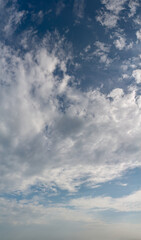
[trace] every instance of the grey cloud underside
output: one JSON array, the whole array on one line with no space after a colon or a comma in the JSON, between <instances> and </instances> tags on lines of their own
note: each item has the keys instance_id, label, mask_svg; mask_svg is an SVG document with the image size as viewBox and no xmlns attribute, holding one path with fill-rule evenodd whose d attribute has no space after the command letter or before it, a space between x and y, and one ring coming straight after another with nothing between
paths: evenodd
<instances>
[{"instance_id":1,"label":"grey cloud underside","mask_svg":"<svg viewBox=\"0 0 141 240\"><path fill-rule=\"evenodd\" d=\"M64 54L59 55L60 50L63 54L63 49L57 46L51 52L47 44L47 37L46 37L40 47L36 47L34 53L31 51L27 53L21 58L11 49L1 44L1 50L0 63L1 75L0 100L1 104L0 113L0 135L1 173L0 190L9 192L19 190L23 191L32 185L42 182L48 187L54 185L72 192L83 183L86 178L85 183L98 184L121 176L124 171L128 169L141 166L140 158L141 152L140 148L141 136L140 122L141 118L140 111L140 99L136 93L138 89L136 85L129 87L127 94L121 89L114 89L109 95L103 94L97 89L93 89L83 92L76 87L72 80L73 78L67 74L67 59ZM54 74L56 68L59 68L64 73L62 78ZM139 72L134 72L133 77L140 77ZM63 99L63 109L60 99Z\"/></svg>"}]
</instances>

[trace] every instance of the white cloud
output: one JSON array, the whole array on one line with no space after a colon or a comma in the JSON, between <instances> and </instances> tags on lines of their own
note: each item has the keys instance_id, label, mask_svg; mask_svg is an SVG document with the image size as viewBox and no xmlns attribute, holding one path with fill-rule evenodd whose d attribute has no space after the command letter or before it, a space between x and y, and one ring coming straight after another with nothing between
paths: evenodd
<instances>
[{"instance_id":1,"label":"white cloud","mask_svg":"<svg viewBox=\"0 0 141 240\"><path fill-rule=\"evenodd\" d=\"M122 182L118 183L118 185L125 187L129 184L125 183L120 183Z\"/></svg>"},{"instance_id":2,"label":"white cloud","mask_svg":"<svg viewBox=\"0 0 141 240\"><path fill-rule=\"evenodd\" d=\"M106 63L104 64L108 65L112 62L112 58L111 60L108 55L109 55L110 50L110 46L102 42L98 41L96 41L94 45L95 45L97 49L96 50L93 54L94 55L99 57L101 63Z\"/></svg>"},{"instance_id":3,"label":"white cloud","mask_svg":"<svg viewBox=\"0 0 141 240\"><path fill-rule=\"evenodd\" d=\"M126 44L126 39L124 37L120 36L119 35L118 40L117 38L114 42L115 47L120 50L123 50L125 48Z\"/></svg>"},{"instance_id":4,"label":"white cloud","mask_svg":"<svg viewBox=\"0 0 141 240\"><path fill-rule=\"evenodd\" d=\"M65 5L63 1L62 0L58 2L56 6L56 15L60 15L63 10L65 7Z\"/></svg>"},{"instance_id":5,"label":"white cloud","mask_svg":"<svg viewBox=\"0 0 141 240\"><path fill-rule=\"evenodd\" d=\"M140 224L133 223L135 224L130 223L129 218L120 218L120 223L112 221L106 223L99 218L96 213L93 216L93 211L89 211L88 208L82 209L72 209L57 205L50 204L50 206L44 206L40 204L38 198L28 200L7 200L3 198L0 198L0 210L1 214L0 219L0 223L4 221L6 224L0 224L0 228L2 229L1 234L2 239L9 239L13 238L17 240L19 239L19 235L21 240L32 238L36 240L41 236L43 240L45 240L47 235L51 239L66 239L66 235L69 240L73 239L82 240L86 240L88 236L90 240L95 239L105 240L105 238L111 240L119 240L140 239ZM87 202L81 201L79 206ZM100 201L101 204L101 198Z\"/></svg>"},{"instance_id":6,"label":"white cloud","mask_svg":"<svg viewBox=\"0 0 141 240\"><path fill-rule=\"evenodd\" d=\"M139 25L141 25L141 19L138 15L134 20L135 23Z\"/></svg>"},{"instance_id":7,"label":"white cloud","mask_svg":"<svg viewBox=\"0 0 141 240\"><path fill-rule=\"evenodd\" d=\"M133 71L132 75L135 79L138 84L141 83L141 69L137 69Z\"/></svg>"},{"instance_id":8,"label":"white cloud","mask_svg":"<svg viewBox=\"0 0 141 240\"><path fill-rule=\"evenodd\" d=\"M120 11L124 9L124 4L125 4L127 0L118 0L120 1L114 0L102 0L102 4L104 4L107 10L111 10L110 11L115 13L117 16L120 12Z\"/></svg>"},{"instance_id":9,"label":"white cloud","mask_svg":"<svg viewBox=\"0 0 141 240\"><path fill-rule=\"evenodd\" d=\"M56 205L52 204L48 204L48 206L45 206L38 201L42 200L37 198L39 197L35 197L29 200L24 199L19 201L14 200L14 199L9 200L4 198L0 198L0 213L1 211L0 219L0 223L4 221L11 224L18 225L24 224L25 225L30 225L34 224L41 225L46 224L44 225L49 225L51 222L56 221L81 222L86 222L84 223L91 222L95 222L94 218L90 215L89 215L82 211L76 210L72 210L68 208L62 207L56 204Z\"/></svg>"},{"instance_id":10,"label":"white cloud","mask_svg":"<svg viewBox=\"0 0 141 240\"><path fill-rule=\"evenodd\" d=\"M16 29L17 29L26 13L25 11L20 11L18 8L17 3L16 1L12 1L12 2L8 7L8 1L4 1L2 0L0 6L0 22L1 20L0 26L2 33L2 35L5 34L5 37L8 37L12 35Z\"/></svg>"},{"instance_id":11,"label":"white cloud","mask_svg":"<svg viewBox=\"0 0 141 240\"><path fill-rule=\"evenodd\" d=\"M138 6L139 8L139 4L138 0L130 0L129 3L130 13L128 15L129 17L133 17L136 13L137 9Z\"/></svg>"},{"instance_id":12,"label":"white cloud","mask_svg":"<svg viewBox=\"0 0 141 240\"><path fill-rule=\"evenodd\" d=\"M136 34L138 40L141 40L141 29L137 31Z\"/></svg>"},{"instance_id":13,"label":"white cloud","mask_svg":"<svg viewBox=\"0 0 141 240\"><path fill-rule=\"evenodd\" d=\"M140 239L140 226L126 225L107 225L99 220L99 213L95 212L111 209L122 212L141 211L141 191L119 198L100 196L96 198L84 198L74 199L64 204L54 204L43 198L41 184L46 192L53 188L57 195L57 189L67 190L71 194L75 194L82 184L91 188L96 188L102 183L121 177L126 170L141 166L141 150L140 146L141 138L141 97L137 96L138 86L128 88L126 92L121 88L115 88L108 94L101 93L99 89L82 90L73 83L74 76L69 76L67 69L68 59L72 58L65 50L64 38L55 39L54 35L47 33L46 37L37 45L32 38L34 30L30 29L23 33L21 43L26 53L21 55L4 44L0 43L0 125L0 193L12 193L9 200L4 197L0 197L0 222L24 226L33 224L35 226L49 226L54 235L54 226L61 222L61 229L67 221L70 227L70 223L78 223L82 226L76 239L97 239L102 240L106 238L118 240L127 238ZM103 1L107 10L101 18L101 24L111 28L117 25L120 11L124 8L123 1L117 2ZM7 16L11 20L3 23L1 29L9 36L20 23L25 13L17 10L13 14L14 8L7 9ZM100 62L107 66L113 60L109 57L110 45L97 41L95 45L97 49L93 54L98 57ZM25 200L24 196L29 193L32 195L32 189L33 185L40 188L41 193L39 197L35 197ZM74 11L82 19L84 15L84 0L80 6L76 0L76 7ZM140 82L141 74L135 62L131 66L136 69L132 74L138 84ZM116 46L119 50L124 48L124 42L119 38ZM129 65L127 61L123 67L126 71ZM39 17L43 19L43 12L38 12ZM129 74L124 73L122 78L128 78ZM84 51L89 51L90 45ZM21 197L17 196L20 191ZM72 234L76 235L75 229ZM57 15L62 9L58 10ZM84 223L86 227L84 232Z\"/></svg>"},{"instance_id":14,"label":"white cloud","mask_svg":"<svg viewBox=\"0 0 141 240\"><path fill-rule=\"evenodd\" d=\"M96 19L100 22L102 26L106 26L108 28L112 28L116 26L117 25L118 17L118 16L108 12L100 12Z\"/></svg>"},{"instance_id":15,"label":"white cloud","mask_svg":"<svg viewBox=\"0 0 141 240\"><path fill-rule=\"evenodd\" d=\"M66 72L66 65L67 57L63 56L63 51L60 45L55 47L52 51L41 44L40 47L34 47L34 54L30 50L22 59L16 55L16 53L6 46L1 45L0 67L1 73L0 100L1 104L0 117L1 127L0 136L1 166L1 173L0 190L9 192L18 190L25 191L32 185L42 183L47 187L56 186L62 189L66 189L71 192L76 191L79 186L83 183L89 184L93 186L113 179L122 175L126 169L141 166L140 157L141 153L140 146L140 138L141 134L140 125L140 110L138 102L136 100L136 90L134 89L125 94L122 89L114 89L109 95L103 94L98 90L91 90L83 92L74 86L69 86L70 77ZM108 54L109 47L97 42L100 49L99 52L101 58L101 52ZM57 66L62 70L63 74L61 78L53 73Z\"/></svg>"},{"instance_id":16,"label":"white cloud","mask_svg":"<svg viewBox=\"0 0 141 240\"><path fill-rule=\"evenodd\" d=\"M128 74L123 74L122 77L124 79L126 79L130 77Z\"/></svg>"},{"instance_id":17,"label":"white cloud","mask_svg":"<svg viewBox=\"0 0 141 240\"><path fill-rule=\"evenodd\" d=\"M91 49L91 46L89 45L87 45L84 50L86 53Z\"/></svg>"},{"instance_id":18,"label":"white cloud","mask_svg":"<svg viewBox=\"0 0 141 240\"><path fill-rule=\"evenodd\" d=\"M99 13L97 17L97 21L99 21L100 22L102 26L106 26L108 28L112 28L116 27L117 23L119 19L119 15L120 13L124 8L124 4L125 4L127 0L118 0L120 1L114 0L104 0L100 1L105 5L105 9L107 10L100 12Z\"/></svg>"},{"instance_id":19,"label":"white cloud","mask_svg":"<svg viewBox=\"0 0 141 240\"><path fill-rule=\"evenodd\" d=\"M141 192L140 190L138 191L133 193L129 195L119 198L115 198L102 196L93 198L88 197L86 198L82 198L74 199L70 201L70 206L73 206L78 208L96 210L104 211L105 210L109 210L111 209L117 211L124 212L141 211L141 204L140 200L141 196Z\"/></svg>"}]
</instances>

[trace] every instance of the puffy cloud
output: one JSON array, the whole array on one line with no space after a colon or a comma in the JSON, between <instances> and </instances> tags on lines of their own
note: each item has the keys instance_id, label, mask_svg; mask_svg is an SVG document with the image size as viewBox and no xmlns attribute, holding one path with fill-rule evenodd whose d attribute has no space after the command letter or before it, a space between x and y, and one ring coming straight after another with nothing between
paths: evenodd
<instances>
[{"instance_id":1,"label":"puffy cloud","mask_svg":"<svg viewBox=\"0 0 141 240\"><path fill-rule=\"evenodd\" d=\"M100 22L102 26L106 26L108 28L112 28L116 26L118 21L120 12L124 9L124 4L125 4L127 0L122 0L118 1L114 0L115 1L109 0L101 0L102 4L104 4L105 8L105 10L101 12L100 11L97 17L97 21L99 21Z\"/></svg>"},{"instance_id":2,"label":"puffy cloud","mask_svg":"<svg viewBox=\"0 0 141 240\"><path fill-rule=\"evenodd\" d=\"M30 51L22 58L9 48L1 45L1 55L0 60L1 76L0 99L1 103L0 118L1 126L0 124L1 178L1 182L0 187L2 191L15 191L19 190L24 191L32 185L42 183L47 187L56 186L62 189L66 189L71 192L75 191L83 183L94 185L119 177L126 169L136 167L141 165L140 158L140 109L136 97L136 90L134 89L125 94L122 89L114 89L109 95L103 94L97 89L92 89L83 92L72 84L70 85L71 78L66 71L66 58L56 50L50 51L45 45L35 48L34 53ZM110 49L100 44L102 50L108 52ZM56 74L56 68L62 72L62 75Z\"/></svg>"},{"instance_id":3,"label":"puffy cloud","mask_svg":"<svg viewBox=\"0 0 141 240\"><path fill-rule=\"evenodd\" d=\"M134 20L135 24L140 25L141 25L141 19L138 15Z\"/></svg>"},{"instance_id":4,"label":"puffy cloud","mask_svg":"<svg viewBox=\"0 0 141 240\"><path fill-rule=\"evenodd\" d=\"M129 17L133 17L136 13L138 6L139 8L139 4L138 0L130 0L129 3L130 13L128 15Z\"/></svg>"},{"instance_id":5,"label":"puffy cloud","mask_svg":"<svg viewBox=\"0 0 141 240\"><path fill-rule=\"evenodd\" d=\"M118 0L120 1L112 0L102 0L102 4L104 4L107 10L109 10L115 13L115 14L119 14L120 11L124 9L123 5L125 4L127 0Z\"/></svg>"},{"instance_id":6,"label":"puffy cloud","mask_svg":"<svg viewBox=\"0 0 141 240\"><path fill-rule=\"evenodd\" d=\"M94 55L98 57L99 57L101 63L103 63L107 65L108 65L112 62L112 58L111 60L108 55L109 55L110 50L110 46L102 42L98 41L96 41L95 43L96 49L97 47L96 51L92 54Z\"/></svg>"},{"instance_id":7,"label":"puffy cloud","mask_svg":"<svg viewBox=\"0 0 141 240\"><path fill-rule=\"evenodd\" d=\"M118 17L118 16L108 12L99 12L99 14L96 19L100 22L102 26L106 26L108 28L112 28L116 26L117 25Z\"/></svg>"},{"instance_id":8,"label":"puffy cloud","mask_svg":"<svg viewBox=\"0 0 141 240\"><path fill-rule=\"evenodd\" d=\"M117 38L114 42L115 47L120 50L122 50L126 45L126 39L124 37L120 36L119 35L118 40Z\"/></svg>"},{"instance_id":9,"label":"puffy cloud","mask_svg":"<svg viewBox=\"0 0 141 240\"><path fill-rule=\"evenodd\" d=\"M141 29L137 31L136 34L138 40L141 40Z\"/></svg>"},{"instance_id":10,"label":"puffy cloud","mask_svg":"<svg viewBox=\"0 0 141 240\"><path fill-rule=\"evenodd\" d=\"M132 75L135 79L138 84L141 83L141 69L137 69L133 71Z\"/></svg>"}]
</instances>

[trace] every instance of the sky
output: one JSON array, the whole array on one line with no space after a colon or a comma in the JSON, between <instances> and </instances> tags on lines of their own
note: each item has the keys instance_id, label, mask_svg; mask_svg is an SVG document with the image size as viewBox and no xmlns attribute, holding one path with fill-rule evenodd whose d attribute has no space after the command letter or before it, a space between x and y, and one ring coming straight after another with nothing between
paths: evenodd
<instances>
[{"instance_id":1,"label":"sky","mask_svg":"<svg viewBox=\"0 0 141 240\"><path fill-rule=\"evenodd\" d=\"M141 0L23 0L0 0L0 234L2 240L72 240L137 240L141 239L141 94Z\"/></svg>"}]
</instances>

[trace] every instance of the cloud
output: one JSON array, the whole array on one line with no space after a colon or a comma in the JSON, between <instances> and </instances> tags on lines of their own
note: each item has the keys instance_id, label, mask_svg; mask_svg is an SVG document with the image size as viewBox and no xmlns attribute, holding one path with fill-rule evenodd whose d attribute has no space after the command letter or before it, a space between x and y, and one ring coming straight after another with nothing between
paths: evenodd
<instances>
[{"instance_id":1,"label":"cloud","mask_svg":"<svg viewBox=\"0 0 141 240\"><path fill-rule=\"evenodd\" d=\"M1 235L2 239L14 239L18 240L20 236L20 240L35 238L33 239L37 240L41 235L43 240L45 240L47 235L51 239L68 239L81 239L85 240L88 236L90 240L94 238L102 240L107 239L111 240L114 238L115 240L122 239L120 240L140 239L140 224L133 224L129 222L129 216L127 220L122 219L120 223L112 221L106 223L99 218L96 214L92 217L92 210L88 214L87 209L71 209L59 206L44 206L38 202L38 199L27 200L21 200L17 201L13 200L7 200L0 197L0 210L1 210L0 225ZM7 224L1 223L3 217L6 223Z\"/></svg>"},{"instance_id":2,"label":"cloud","mask_svg":"<svg viewBox=\"0 0 141 240\"><path fill-rule=\"evenodd\" d=\"M58 2L56 8L56 15L60 15L63 10L65 7L65 5L63 1L62 0Z\"/></svg>"},{"instance_id":3,"label":"cloud","mask_svg":"<svg viewBox=\"0 0 141 240\"><path fill-rule=\"evenodd\" d=\"M103 0L101 1L103 5L104 4L106 9L116 14L117 16L120 12L120 11L124 9L124 4L125 4L127 0L118 0L120 1L112 0Z\"/></svg>"},{"instance_id":4,"label":"cloud","mask_svg":"<svg viewBox=\"0 0 141 240\"><path fill-rule=\"evenodd\" d=\"M102 26L106 26L108 28L114 28L116 26L119 19L119 15L120 13L124 8L124 4L125 4L127 0L118 0L120 1L113 0L115 1L111 0L102 0L101 2L105 7L106 8L102 10L104 11L100 11L96 19L100 22Z\"/></svg>"},{"instance_id":5,"label":"cloud","mask_svg":"<svg viewBox=\"0 0 141 240\"><path fill-rule=\"evenodd\" d=\"M87 45L84 50L86 53L91 49L91 46L89 45Z\"/></svg>"},{"instance_id":6,"label":"cloud","mask_svg":"<svg viewBox=\"0 0 141 240\"><path fill-rule=\"evenodd\" d=\"M136 36L138 40L141 40L141 29L136 32Z\"/></svg>"},{"instance_id":7,"label":"cloud","mask_svg":"<svg viewBox=\"0 0 141 240\"><path fill-rule=\"evenodd\" d=\"M118 40L117 38L114 42L115 47L120 50L123 50L125 48L126 44L126 39L122 36L118 36Z\"/></svg>"},{"instance_id":8,"label":"cloud","mask_svg":"<svg viewBox=\"0 0 141 240\"><path fill-rule=\"evenodd\" d=\"M124 11L125 7L127 11L126 5L128 1L128 6L130 11L128 13L128 18L134 17L137 11L137 9L139 6L139 2L135 0L129 0L131 1L123 0L118 0L120 1L114 0L101 0L101 4L102 3L104 7L99 11L97 17L96 16L97 21L101 23L101 25L106 27L110 29L115 28L117 25L118 21L122 18L120 15L123 9ZM125 16L123 20L125 21L129 21L127 20L129 19L125 20L126 18ZM136 20L133 21L137 21L137 18Z\"/></svg>"},{"instance_id":9,"label":"cloud","mask_svg":"<svg viewBox=\"0 0 141 240\"><path fill-rule=\"evenodd\" d=\"M134 238L138 240L140 239L140 224L133 223L130 219L134 215L128 215L128 218L123 219L122 215L118 220L109 220L108 223L104 222L104 218L101 219L100 215L96 214L108 210L112 210L118 212L124 212L128 213L134 211L140 211L141 209L140 199L141 195L141 190L128 195L121 198L114 198L102 196L97 197L93 198L92 197L73 199L67 203L63 204L57 204L49 203L45 205L40 203L40 198L36 197L26 200L27 199L18 200L12 199L0 198L0 228L2 228L1 235L4 239L10 239L14 234L18 238L19 235L17 229L20 229L20 235L22 240L30 236L34 236L34 239L38 239L39 232L42 236L42 239L46 239L47 235L54 239L65 239L66 235L74 234L74 239L86 239L89 235L89 239L93 239L93 237L103 240L106 238L113 240L114 235L116 240L121 239L125 239L129 240ZM6 226L1 224L6 221ZM64 230L62 230L62 226L66 226ZM6 228L7 231L2 231ZM29 231L25 231L26 228ZM57 230L61 228L61 231ZM25 232L27 235L26 237Z\"/></svg>"},{"instance_id":10,"label":"cloud","mask_svg":"<svg viewBox=\"0 0 141 240\"><path fill-rule=\"evenodd\" d=\"M98 22L100 22L102 26L106 26L108 28L112 28L116 26L117 24L118 18L119 17L111 13L104 12L100 11L102 12L99 12L99 14L96 18Z\"/></svg>"},{"instance_id":11,"label":"cloud","mask_svg":"<svg viewBox=\"0 0 141 240\"><path fill-rule=\"evenodd\" d=\"M82 222L88 223L97 221L91 216L82 211L77 210L75 211L68 208L62 207L56 204L56 206L51 204L48 205L50 206L45 206L39 202L41 200L39 199L35 197L35 198L28 200L24 199L19 201L13 199L9 200L4 198L0 198L0 211L1 209L0 223L2 222L6 222L10 224L17 225L33 225L31 224L40 225L50 225L52 222L57 221L80 222L84 223Z\"/></svg>"},{"instance_id":12,"label":"cloud","mask_svg":"<svg viewBox=\"0 0 141 240\"><path fill-rule=\"evenodd\" d=\"M136 13L138 6L139 8L139 4L138 0L137 1L135 0L130 0L129 3L130 13L128 15L129 17L133 17Z\"/></svg>"},{"instance_id":13,"label":"cloud","mask_svg":"<svg viewBox=\"0 0 141 240\"><path fill-rule=\"evenodd\" d=\"M85 4L85 0L74 0L74 2L73 11L77 18L81 18L80 19L84 17L84 10Z\"/></svg>"},{"instance_id":14,"label":"cloud","mask_svg":"<svg viewBox=\"0 0 141 240\"><path fill-rule=\"evenodd\" d=\"M43 42L39 47L34 47L34 52L29 51L21 58L9 47L1 45L0 67L1 73L0 102L1 100L0 121L1 122L0 129L1 173L0 188L2 192L25 191L30 187L42 183L48 188L54 186L74 193L82 183L89 184L93 186L119 177L128 169L141 166L140 157L141 152L140 147L140 109L136 99L136 89L128 90L127 94L121 89L113 89L109 95L103 94L97 89L92 89L83 92L70 82L72 78L67 73L67 58L65 54L63 55L65 44L57 45L53 48L49 45L47 38ZM108 54L109 48L102 44L96 43L101 47L101 50ZM56 68L60 69L62 76L56 74Z\"/></svg>"},{"instance_id":15,"label":"cloud","mask_svg":"<svg viewBox=\"0 0 141 240\"><path fill-rule=\"evenodd\" d=\"M14 239L38 239L41 232L42 239L67 239L110 239L121 240L140 239L140 225L124 223L132 221L126 217L126 213L141 212L141 194L140 190L123 197L115 198L109 196L85 197L85 192L81 192L83 188L87 191L93 191L104 183L115 179L119 182L126 171L141 166L141 150L140 146L141 138L141 98L139 94L139 84L141 79L140 56L123 61L122 67L125 72L120 73L125 82L130 81L131 85L124 89L122 84L117 84L107 93L98 88L91 87L82 90L80 85L77 85L75 77L69 67L72 61L75 66L75 60L69 52L73 52L70 45L65 38L60 36L57 31L51 33L47 32L42 40L37 37L37 31L31 27L17 36L17 51L13 46L9 46L5 38L9 39L19 26L26 13L18 9L15 1L10 5L1 1L1 21L3 17L3 9L7 8L4 12L7 16L4 21L0 23L1 29L0 50L0 143L0 231L6 228L6 235L2 235L2 239L12 239L9 225L13 230ZM90 42L83 52L101 64L99 68L106 72L104 66L109 66L112 61L111 56L115 47L97 40L93 46ZM99 20L104 27L112 28L116 26L125 1L108 1L104 0L103 16L99 13ZM103 211L124 212L125 221L122 217L115 221L123 222L114 224L112 219L110 224L105 224ZM127 49L125 34L114 34L114 46L119 50ZM74 13L77 20L84 17L85 1L74 1ZM63 1L57 1L56 15L60 14L64 7ZM41 22L45 14L41 9L37 14ZM115 77L110 75L116 71L114 67L108 76ZM27 236L24 235L26 226L28 227ZM135 14L134 5L130 14ZM96 74L91 77L96 83ZM17 226L19 235L14 232ZM118 183L125 187L127 183ZM137 35L138 41L140 37L138 30ZM96 67L92 62L91 67ZM103 78L102 82L107 81Z\"/></svg>"},{"instance_id":16,"label":"cloud","mask_svg":"<svg viewBox=\"0 0 141 240\"><path fill-rule=\"evenodd\" d=\"M137 83L137 84L141 83L141 69L137 69L133 71L132 75L135 79Z\"/></svg>"},{"instance_id":17,"label":"cloud","mask_svg":"<svg viewBox=\"0 0 141 240\"><path fill-rule=\"evenodd\" d=\"M100 58L100 62L102 63L106 63L104 64L108 65L112 62L112 58L111 60L108 55L110 51L110 46L102 42L98 41L96 41L94 45L97 47L96 51L92 54Z\"/></svg>"},{"instance_id":18,"label":"cloud","mask_svg":"<svg viewBox=\"0 0 141 240\"><path fill-rule=\"evenodd\" d=\"M0 9L1 13L0 12L0 17L1 25L0 23L1 33L2 38L3 36L7 38L12 35L19 26L23 18L26 14L26 12L25 11L21 11L18 9L18 5L16 1L12 1L10 4L8 1L4 1L2 0L1 3Z\"/></svg>"},{"instance_id":19,"label":"cloud","mask_svg":"<svg viewBox=\"0 0 141 240\"><path fill-rule=\"evenodd\" d=\"M74 76L70 76L67 71L67 65L72 56L65 49L69 49L69 45L65 44L65 40L56 34L58 38L53 34L47 33L44 39L38 44L34 41L32 42L30 37L33 33L32 29L26 32L23 45L26 51L21 55L10 47L2 43L0 45L1 52L0 59L0 69L1 73L0 80L0 99L1 103L0 116L0 131L1 175L0 188L2 192L27 191L31 186L43 183L47 188L55 187L75 193L82 183L93 187L99 184L119 177L128 169L141 166L140 157L141 152L140 147L140 138L141 134L140 125L140 100L137 94L137 86L128 89L126 94L122 88L114 88L108 95L100 92L100 90L91 88L89 90L83 91L73 83ZM94 54L99 58L101 62L107 65L112 61L108 56L110 51L110 46L97 40L95 44L97 49ZM139 72L135 71L133 75L139 83L138 76Z\"/></svg>"},{"instance_id":20,"label":"cloud","mask_svg":"<svg viewBox=\"0 0 141 240\"><path fill-rule=\"evenodd\" d=\"M137 211L137 212L141 211L141 202L140 204L141 191L139 190L129 195L119 198L115 198L102 196L98 197L92 198L91 197L74 199L70 201L70 206L71 206L82 209L90 209L96 211L112 210L122 212L133 212Z\"/></svg>"},{"instance_id":21,"label":"cloud","mask_svg":"<svg viewBox=\"0 0 141 240\"><path fill-rule=\"evenodd\" d=\"M126 183L121 183L121 182L117 184L120 186L126 187L128 184Z\"/></svg>"},{"instance_id":22,"label":"cloud","mask_svg":"<svg viewBox=\"0 0 141 240\"><path fill-rule=\"evenodd\" d=\"M139 16L137 16L134 20L134 21L137 25L141 25L141 20Z\"/></svg>"}]
</instances>

